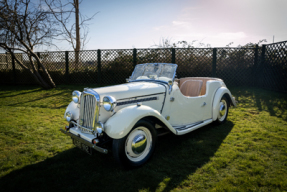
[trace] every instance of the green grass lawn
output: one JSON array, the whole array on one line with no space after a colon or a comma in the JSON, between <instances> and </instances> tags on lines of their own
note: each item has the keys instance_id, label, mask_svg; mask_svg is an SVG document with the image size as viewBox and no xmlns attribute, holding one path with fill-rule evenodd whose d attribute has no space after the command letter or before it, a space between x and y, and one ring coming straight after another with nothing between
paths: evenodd
<instances>
[{"instance_id":1,"label":"green grass lawn","mask_svg":"<svg viewBox=\"0 0 287 192\"><path fill-rule=\"evenodd\" d=\"M68 124L63 118L64 111L71 99L71 92L75 89L82 91L83 86L60 86L52 90L44 90L38 87L0 86L0 170L0 190L4 192L9 191L127 191L242 191L287 191L287 95L255 88L239 87L230 90L239 102L237 108L231 108L229 114L227 122L220 126L209 125L183 136L177 136L170 134L159 137L158 144L153 158L144 166L133 170L124 170L116 164L111 153L106 155L98 153L90 156L73 146L70 138L61 133L59 129Z\"/></svg>"}]
</instances>

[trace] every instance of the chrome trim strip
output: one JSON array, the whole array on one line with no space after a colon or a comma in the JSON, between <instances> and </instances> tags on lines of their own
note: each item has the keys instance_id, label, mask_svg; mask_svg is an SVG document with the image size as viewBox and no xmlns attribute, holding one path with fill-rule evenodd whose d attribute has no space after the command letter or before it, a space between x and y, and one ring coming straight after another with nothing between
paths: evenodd
<instances>
[{"instance_id":1,"label":"chrome trim strip","mask_svg":"<svg viewBox=\"0 0 287 192\"><path fill-rule=\"evenodd\" d=\"M61 132L67 135L76 140L77 140L86 145L97 151L99 151L99 152L107 154L108 152L108 150L100 147L87 141L80 137L73 134L62 129L60 129Z\"/></svg>"},{"instance_id":2,"label":"chrome trim strip","mask_svg":"<svg viewBox=\"0 0 287 192\"><path fill-rule=\"evenodd\" d=\"M159 92L161 93L150 94L148 95L134 96L127 98L118 99L117 101L120 101L130 99L144 97L152 96L157 95L165 94L165 92Z\"/></svg>"},{"instance_id":3,"label":"chrome trim strip","mask_svg":"<svg viewBox=\"0 0 287 192\"><path fill-rule=\"evenodd\" d=\"M184 130L195 126L200 124L204 122L205 121L201 121L191 124L180 126L175 126L172 128L179 130Z\"/></svg>"},{"instance_id":4,"label":"chrome trim strip","mask_svg":"<svg viewBox=\"0 0 287 192\"><path fill-rule=\"evenodd\" d=\"M174 129L176 130L176 135L182 135L190 132L195 130L208 124L212 123L212 119L208 119L206 120L205 120L202 122L196 125L192 124L189 125L193 125L188 128L179 129L181 128L178 129Z\"/></svg>"},{"instance_id":5,"label":"chrome trim strip","mask_svg":"<svg viewBox=\"0 0 287 192\"><path fill-rule=\"evenodd\" d=\"M131 104L136 103L150 101L157 100L160 98L158 97L147 97L149 98L137 99L126 101L118 102L117 105L118 106Z\"/></svg>"}]
</instances>

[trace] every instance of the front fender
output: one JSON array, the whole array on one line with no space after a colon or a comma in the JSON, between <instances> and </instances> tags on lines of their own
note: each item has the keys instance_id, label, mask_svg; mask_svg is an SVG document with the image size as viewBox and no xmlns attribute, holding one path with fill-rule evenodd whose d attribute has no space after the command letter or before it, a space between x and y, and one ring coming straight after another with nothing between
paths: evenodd
<instances>
[{"instance_id":1,"label":"front fender","mask_svg":"<svg viewBox=\"0 0 287 192\"><path fill-rule=\"evenodd\" d=\"M151 116L155 117L161 121L163 123L175 134L176 134L176 132L172 127L168 121L156 110L148 106L143 105L139 106L135 105L133 106L129 106L120 110L106 121L104 130L108 136L114 139L119 139L125 137L139 120L145 117Z\"/></svg>"},{"instance_id":2,"label":"front fender","mask_svg":"<svg viewBox=\"0 0 287 192\"><path fill-rule=\"evenodd\" d=\"M236 106L236 103L229 90L225 87L222 87L218 89L215 94L213 102L213 114L212 112L213 116L213 120L214 122L217 118L219 111L219 107L220 101L223 95L227 94L229 97L231 104L231 105Z\"/></svg>"},{"instance_id":3,"label":"front fender","mask_svg":"<svg viewBox=\"0 0 287 192\"><path fill-rule=\"evenodd\" d=\"M72 119L77 120L79 119L79 115L80 111L77 105L79 105L74 102L74 101L71 102L70 103L66 109L65 113L64 114L64 119L65 117L66 112L70 111L72 114Z\"/></svg>"}]
</instances>

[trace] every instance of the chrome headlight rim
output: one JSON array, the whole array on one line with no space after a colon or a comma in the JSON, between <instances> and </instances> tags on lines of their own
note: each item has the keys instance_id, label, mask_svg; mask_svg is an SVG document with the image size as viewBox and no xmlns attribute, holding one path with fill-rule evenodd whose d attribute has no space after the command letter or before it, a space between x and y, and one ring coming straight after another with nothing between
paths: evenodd
<instances>
[{"instance_id":1,"label":"chrome headlight rim","mask_svg":"<svg viewBox=\"0 0 287 192\"><path fill-rule=\"evenodd\" d=\"M105 96L103 99L103 106L106 111L113 111L117 104L116 99L114 97L110 96Z\"/></svg>"},{"instance_id":2,"label":"chrome headlight rim","mask_svg":"<svg viewBox=\"0 0 287 192\"><path fill-rule=\"evenodd\" d=\"M69 111L68 111L65 113L65 117L68 122L70 122L72 119L73 118L73 114Z\"/></svg>"},{"instance_id":3,"label":"chrome headlight rim","mask_svg":"<svg viewBox=\"0 0 287 192\"><path fill-rule=\"evenodd\" d=\"M76 90L72 92L72 100L77 104L81 103L80 102L81 92Z\"/></svg>"}]
</instances>

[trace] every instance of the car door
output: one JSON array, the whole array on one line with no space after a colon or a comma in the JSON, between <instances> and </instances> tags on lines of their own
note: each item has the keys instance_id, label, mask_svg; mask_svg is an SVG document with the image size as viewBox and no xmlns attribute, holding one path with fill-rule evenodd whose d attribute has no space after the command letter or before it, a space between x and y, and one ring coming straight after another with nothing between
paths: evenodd
<instances>
[{"instance_id":1,"label":"car door","mask_svg":"<svg viewBox=\"0 0 287 192\"><path fill-rule=\"evenodd\" d=\"M174 99L170 104L170 108L169 113L170 119L169 121L173 126L186 125L194 123L198 123L204 120L211 118L211 109L212 105L208 98L207 99L207 94L203 96L193 97L187 97L182 94L179 88L177 88L172 91L171 95Z\"/></svg>"}]
</instances>

